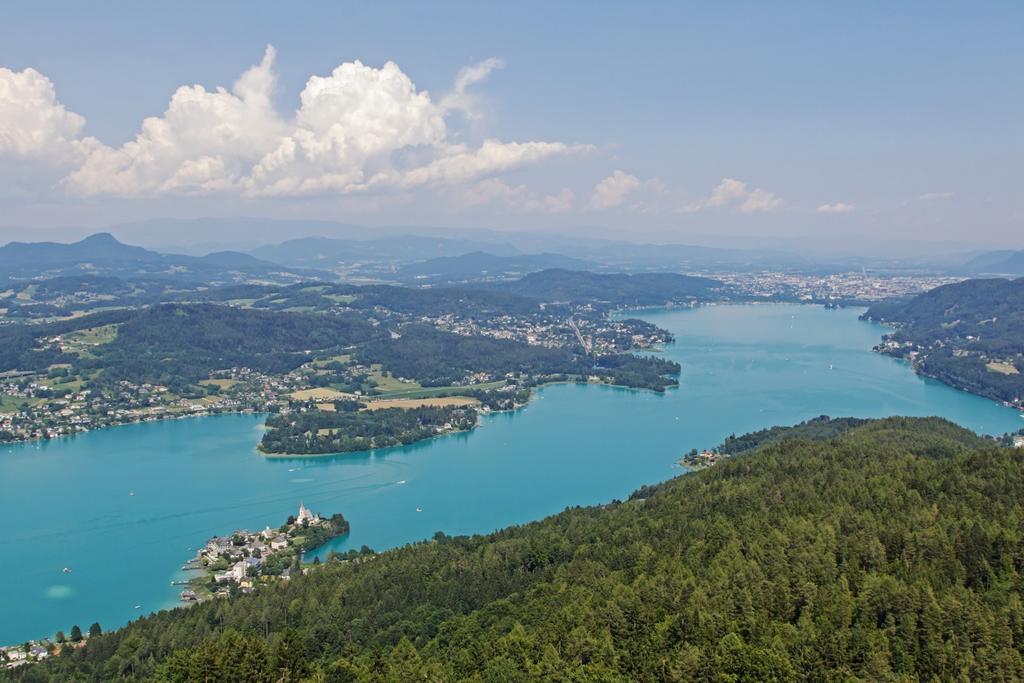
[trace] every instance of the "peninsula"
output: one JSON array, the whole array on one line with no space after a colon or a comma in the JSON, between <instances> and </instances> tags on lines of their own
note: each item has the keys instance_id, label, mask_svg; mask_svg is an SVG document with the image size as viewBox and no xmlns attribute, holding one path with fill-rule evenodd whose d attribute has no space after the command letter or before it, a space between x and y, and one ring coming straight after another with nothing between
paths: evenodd
<instances>
[{"instance_id":1,"label":"peninsula","mask_svg":"<svg viewBox=\"0 0 1024 683\"><path fill-rule=\"evenodd\" d=\"M251 593L259 587L282 579L287 580L295 573L302 572L302 559L305 552L316 549L332 539L347 534L350 528L349 522L339 513L325 518L311 511L304 503L300 503L297 514L288 517L287 521L278 528L267 527L260 531L238 530L228 536L216 536L208 540L196 553L195 557L183 566L183 570L199 574L186 582L187 588L181 591L180 597L183 602L199 602L216 597Z\"/></svg>"}]
</instances>

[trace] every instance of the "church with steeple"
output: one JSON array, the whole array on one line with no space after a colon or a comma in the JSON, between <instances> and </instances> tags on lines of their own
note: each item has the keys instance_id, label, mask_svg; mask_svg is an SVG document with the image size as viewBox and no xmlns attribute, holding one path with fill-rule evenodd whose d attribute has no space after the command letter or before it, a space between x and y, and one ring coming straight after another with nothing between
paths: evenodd
<instances>
[{"instance_id":1,"label":"church with steeple","mask_svg":"<svg viewBox=\"0 0 1024 683\"><path fill-rule=\"evenodd\" d=\"M318 515L312 512L300 500L300 505L298 513L296 517L296 523L301 524L303 523L314 524L320 523L321 519Z\"/></svg>"}]
</instances>

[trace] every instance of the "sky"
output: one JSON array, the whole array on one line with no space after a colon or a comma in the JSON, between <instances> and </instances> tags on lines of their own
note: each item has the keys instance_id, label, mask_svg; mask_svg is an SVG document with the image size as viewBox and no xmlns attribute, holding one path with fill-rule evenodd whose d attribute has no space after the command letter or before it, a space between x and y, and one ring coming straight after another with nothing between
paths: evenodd
<instances>
[{"instance_id":1,"label":"sky","mask_svg":"<svg viewBox=\"0 0 1024 683\"><path fill-rule=\"evenodd\" d=\"M753 3L455 2L23 3L5 6L0 24L0 238L28 240L82 234L110 225L161 218L236 217L325 220L369 226L427 225L725 245L801 243L839 247L922 241L1024 248L1024 39L1024 4L1017 2ZM165 244L175 236L154 234L141 241Z\"/></svg>"}]
</instances>

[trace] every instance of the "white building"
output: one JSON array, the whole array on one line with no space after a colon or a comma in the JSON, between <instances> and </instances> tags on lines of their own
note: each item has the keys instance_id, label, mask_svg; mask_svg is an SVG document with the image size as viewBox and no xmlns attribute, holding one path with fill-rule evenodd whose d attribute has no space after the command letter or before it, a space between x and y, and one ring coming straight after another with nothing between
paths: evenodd
<instances>
[{"instance_id":1,"label":"white building","mask_svg":"<svg viewBox=\"0 0 1024 683\"><path fill-rule=\"evenodd\" d=\"M300 501L300 507L295 521L299 524L305 522L312 524L318 523L320 520L319 516L313 513Z\"/></svg>"}]
</instances>

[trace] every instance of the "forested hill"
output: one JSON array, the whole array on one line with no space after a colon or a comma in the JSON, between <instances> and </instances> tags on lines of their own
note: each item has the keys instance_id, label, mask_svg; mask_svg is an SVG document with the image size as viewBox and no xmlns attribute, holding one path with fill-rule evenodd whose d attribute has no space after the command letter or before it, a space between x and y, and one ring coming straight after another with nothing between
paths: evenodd
<instances>
[{"instance_id":1,"label":"forested hill","mask_svg":"<svg viewBox=\"0 0 1024 683\"><path fill-rule=\"evenodd\" d=\"M967 391L1018 405L1024 404L1024 278L1014 280L998 279L971 280L936 288L904 302L882 303L869 308L863 318L895 324L897 328L878 349L888 354L912 359L920 372Z\"/></svg>"},{"instance_id":2,"label":"forested hill","mask_svg":"<svg viewBox=\"0 0 1024 683\"><path fill-rule=\"evenodd\" d=\"M717 280L671 273L615 274L603 274L577 270L549 269L529 274L518 280L488 285L492 288L518 295L550 302L599 302L615 305L660 305L672 302L689 302L696 299L719 298L724 294L724 284Z\"/></svg>"},{"instance_id":3,"label":"forested hill","mask_svg":"<svg viewBox=\"0 0 1024 683\"><path fill-rule=\"evenodd\" d=\"M114 680L121 676L163 681L222 680L249 681L633 681L1016 680L1024 678L1024 582L1024 451L993 446L942 420L892 419L869 422L823 440L782 440L700 472L679 477L634 500L597 507L572 509L542 521L485 536L436 539L358 561L332 561L282 585L244 597L157 614L91 640L86 647L14 673L22 680Z\"/></svg>"},{"instance_id":4,"label":"forested hill","mask_svg":"<svg viewBox=\"0 0 1024 683\"><path fill-rule=\"evenodd\" d=\"M379 337L384 333L361 316L352 314L327 315L244 309L211 304L165 304L146 308L113 310L42 325L11 325L0 327L0 372L14 370L42 371L56 363L69 363L77 370L104 370L96 381L115 383L120 380L160 383L178 387L199 381L214 370L236 366L244 366L266 372L286 372L309 360L309 352L337 349ZM88 353L63 353L67 341L59 336L78 331L101 329L106 326L118 326L110 341L89 347Z\"/></svg>"}]
</instances>

